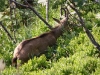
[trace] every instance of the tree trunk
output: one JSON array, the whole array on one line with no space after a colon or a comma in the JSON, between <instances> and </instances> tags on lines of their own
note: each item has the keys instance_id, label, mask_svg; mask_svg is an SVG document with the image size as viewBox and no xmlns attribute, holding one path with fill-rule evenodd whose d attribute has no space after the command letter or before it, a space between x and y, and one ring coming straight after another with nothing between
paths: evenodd
<instances>
[{"instance_id":1,"label":"tree trunk","mask_svg":"<svg viewBox=\"0 0 100 75\"><path fill-rule=\"evenodd\" d=\"M46 0L46 20L48 23L49 15L49 0Z\"/></svg>"}]
</instances>

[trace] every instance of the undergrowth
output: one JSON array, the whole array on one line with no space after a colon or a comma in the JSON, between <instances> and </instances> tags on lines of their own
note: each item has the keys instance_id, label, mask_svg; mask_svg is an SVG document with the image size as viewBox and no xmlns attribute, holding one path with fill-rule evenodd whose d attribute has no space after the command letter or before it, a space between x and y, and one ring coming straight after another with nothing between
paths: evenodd
<instances>
[{"instance_id":1,"label":"undergrowth","mask_svg":"<svg viewBox=\"0 0 100 75\"><path fill-rule=\"evenodd\" d=\"M37 18L36 17L36 21L32 22L32 24L27 27L23 26L22 26L18 29L17 30L16 35L17 43L15 44L12 42L10 40L7 36L7 35L0 27L0 58L3 58L6 64L6 66L4 70L2 71L0 71L2 75L100 75L100 53L93 45L90 41L86 34L82 30L83 29L78 28L75 30L70 32L65 31L63 35L58 38L56 45L53 46L48 48L48 52L47 53L42 55L39 57L35 57L32 59L31 59L26 63L21 66L17 69L11 66L11 60L13 56L13 53L14 49L17 45L19 43L23 40L27 39L32 38L41 34L50 30L45 26L43 22ZM94 15L96 14L94 13L93 15L90 11L88 14L88 16L83 16L86 18L85 20L87 28L90 30L95 38L95 39L100 45L100 21L99 19L95 20L94 19L96 19ZM54 22L50 17L50 24L54 24ZM91 21L91 16L93 19L95 21ZM54 14L49 14L52 15ZM81 30L77 30L79 29Z\"/></svg>"}]
</instances>

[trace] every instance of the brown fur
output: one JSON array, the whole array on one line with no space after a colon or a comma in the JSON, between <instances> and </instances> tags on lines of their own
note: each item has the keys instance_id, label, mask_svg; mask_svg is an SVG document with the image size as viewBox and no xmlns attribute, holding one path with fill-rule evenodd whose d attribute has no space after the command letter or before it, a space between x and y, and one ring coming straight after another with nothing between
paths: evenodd
<instances>
[{"instance_id":1,"label":"brown fur","mask_svg":"<svg viewBox=\"0 0 100 75\"><path fill-rule=\"evenodd\" d=\"M19 44L15 49L14 52L13 56L12 63L14 66L17 66L17 59L21 60L22 62L26 62L33 56L39 56L44 53L45 53L46 49L47 51L48 46L51 46L55 44L58 37L62 34L63 28L67 27L67 19L65 18L60 21L55 19L59 24L57 25L59 26L57 26L53 29L52 30L41 35L35 38L29 39L30 40L25 40L20 43Z\"/></svg>"}]
</instances>

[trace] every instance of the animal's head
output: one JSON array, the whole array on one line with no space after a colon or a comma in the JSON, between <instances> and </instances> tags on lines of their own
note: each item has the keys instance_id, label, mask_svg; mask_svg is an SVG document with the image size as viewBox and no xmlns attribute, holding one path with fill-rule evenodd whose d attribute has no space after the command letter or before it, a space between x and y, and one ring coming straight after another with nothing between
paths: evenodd
<instances>
[{"instance_id":1,"label":"animal's head","mask_svg":"<svg viewBox=\"0 0 100 75\"><path fill-rule=\"evenodd\" d=\"M61 20L59 20L55 18L52 18L59 24L57 25L59 28L63 28L67 29L68 27L67 23L68 19L66 16L65 18L64 18Z\"/></svg>"},{"instance_id":2,"label":"animal's head","mask_svg":"<svg viewBox=\"0 0 100 75\"><path fill-rule=\"evenodd\" d=\"M61 29L67 30L68 31L72 31L74 27L74 25L70 24L67 17L64 17L64 18L60 20L53 18L58 24L57 27L59 27Z\"/></svg>"},{"instance_id":3,"label":"animal's head","mask_svg":"<svg viewBox=\"0 0 100 75\"><path fill-rule=\"evenodd\" d=\"M58 24L62 24L62 25L67 23L68 19L67 17L62 18L64 19L59 20L55 18L53 18Z\"/></svg>"}]
</instances>

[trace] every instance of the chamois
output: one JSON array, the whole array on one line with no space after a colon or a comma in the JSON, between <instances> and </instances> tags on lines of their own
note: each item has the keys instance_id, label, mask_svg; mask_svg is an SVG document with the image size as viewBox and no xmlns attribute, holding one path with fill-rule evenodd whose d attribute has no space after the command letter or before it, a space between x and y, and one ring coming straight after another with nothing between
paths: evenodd
<instances>
[{"instance_id":1,"label":"chamois","mask_svg":"<svg viewBox=\"0 0 100 75\"><path fill-rule=\"evenodd\" d=\"M56 19L54 19L57 23L58 21L58 25L48 32L44 33L41 35L37 37L31 39L25 40L20 43L19 44L15 49L14 52L12 60L12 65L16 67L17 67L17 59L21 60L21 62L26 62L31 58L33 57L31 56L39 56L44 53L46 53L44 52L48 49L47 48L55 44L57 39L61 34L62 36L63 30L63 29L67 28L67 18L66 17L61 20L60 21Z\"/></svg>"}]
</instances>

